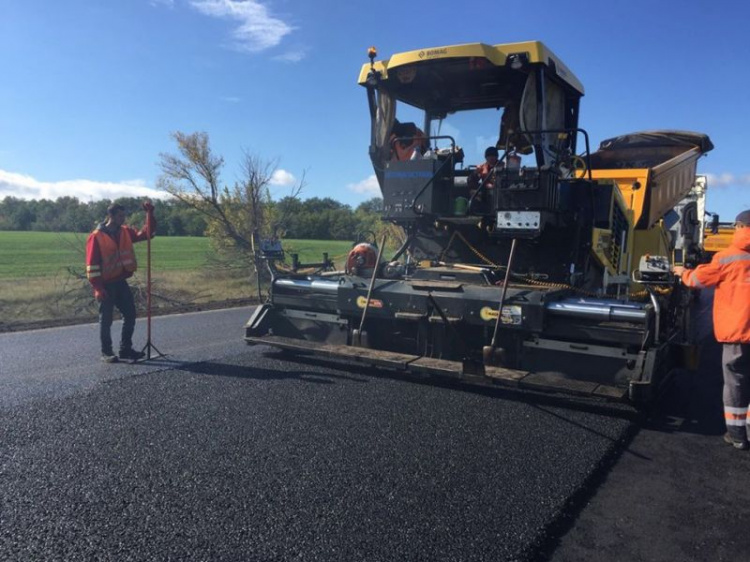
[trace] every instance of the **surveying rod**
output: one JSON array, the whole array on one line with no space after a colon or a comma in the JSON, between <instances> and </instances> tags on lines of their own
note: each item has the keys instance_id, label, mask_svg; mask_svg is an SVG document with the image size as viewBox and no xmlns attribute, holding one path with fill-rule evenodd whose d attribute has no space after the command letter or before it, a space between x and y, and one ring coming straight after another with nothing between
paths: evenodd
<instances>
[{"instance_id":1,"label":"surveying rod","mask_svg":"<svg viewBox=\"0 0 750 562\"><path fill-rule=\"evenodd\" d=\"M147 340L143 349L146 353L146 360L152 359L151 350L154 349L159 356L164 356L153 343L151 338L152 332L152 289L151 266L151 241L153 224L148 219L148 214L153 212L153 206L148 198L143 202L143 207L147 214L146 220L148 224L147 245L147 307Z\"/></svg>"}]
</instances>

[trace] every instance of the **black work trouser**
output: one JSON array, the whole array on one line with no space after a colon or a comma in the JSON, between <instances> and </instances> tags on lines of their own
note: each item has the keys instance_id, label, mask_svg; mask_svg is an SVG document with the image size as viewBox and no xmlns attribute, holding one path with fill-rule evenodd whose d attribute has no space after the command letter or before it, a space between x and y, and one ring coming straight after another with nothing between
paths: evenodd
<instances>
[{"instance_id":1,"label":"black work trouser","mask_svg":"<svg viewBox=\"0 0 750 562\"><path fill-rule=\"evenodd\" d=\"M728 433L735 440L744 440L750 437L750 427L748 417L750 402L750 344L732 343L724 343L722 357L724 381L723 397L725 418Z\"/></svg>"},{"instance_id":2,"label":"black work trouser","mask_svg":"<svg viewBox=\"0 0 750 562\"><path fill-rule=\"evenodd\" d=\"M119 310L123 318L123 323L120 342L120 351L132 349L132 338L135 326L136 310L132 292L126 280L121 280L116 282L103 284L107 294L106 298L100 303L99 311L100 336L102 353L109 355L113 352L111 335L114 307Z\"/></svg>"}]
</instances>

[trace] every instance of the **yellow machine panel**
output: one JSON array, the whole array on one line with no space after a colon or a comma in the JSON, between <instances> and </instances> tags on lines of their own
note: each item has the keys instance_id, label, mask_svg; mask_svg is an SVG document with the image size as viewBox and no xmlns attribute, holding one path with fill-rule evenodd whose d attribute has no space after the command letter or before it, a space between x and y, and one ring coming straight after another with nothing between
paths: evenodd
<instances>
[{"instance_id":1,"label":"yellow machine panel","mask_svg":"<svg viewBox=\"0 0 750 562\"><path fill-rule=\"evenodd\" d=\"M705 235L704 244L704 248L705 252L711 255L717 252L728 248L734 236L734 226L720 226L718 232L714 233L707 231Z\"/></svg>"},{"instance_id":2,"label":"yellow machine panel","mask_svg":"<svg viewBox=\"0 0 750 562\"><path fill-rule=\"evenodd\" d=\"M594 180L613 180L617 185L620 191L625 206L633 212L634 221L636 224L643 214L646 198L647 190L642 188L648 184L650 171L647 167L643 169L595 169L591 170L591 175Z\"/></svg>"},{"instance_id":3,"label":"yellow machine panel","mask_svg":"<svg viewBox=\"0 0 750 562\"><path fill-rule=\"evenodd\" d=\"M633 230L632 215L619 189L611 189L612 196L609 203L608 218L607 222L612 228L593 228L591 249L598 262L605 268L610 276L616 276L624 273L629 275L630 263L626 258L629 253L627 249L631 247L631 239ZM599 184L603 188L606 183L616 183L603 180Z\"/></svg>"},{"instance_id":4,"label":"yellow machine panel","mask_svg":"<svg viewBox=\"0 0 750 562\"><path fill-rule=\"evenodd\" d=\"M617 261L615 258L616 246L613 242L612 230L595 228L592 230L592 251L601 265L606 268L610 275L617 275Z\"/></svg>"}]
</instances>

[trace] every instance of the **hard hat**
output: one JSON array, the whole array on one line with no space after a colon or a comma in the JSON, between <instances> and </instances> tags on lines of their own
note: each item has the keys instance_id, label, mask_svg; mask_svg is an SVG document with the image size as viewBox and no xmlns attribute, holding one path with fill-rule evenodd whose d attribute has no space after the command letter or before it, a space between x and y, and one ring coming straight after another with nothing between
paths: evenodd
<instances>
[{"instance_id":1,"label":"hard hat","mask_svg":"<svg viewBox=\"0 0 750 562\"><path fill-rule=\"evenodd\" d=\"M349 253L346 263L346 272L355 275L359 275L366 276L371 274L373 269L377 264L377 249L374 245L367 243L358 243Z\"/></svg>"}]
</instances>

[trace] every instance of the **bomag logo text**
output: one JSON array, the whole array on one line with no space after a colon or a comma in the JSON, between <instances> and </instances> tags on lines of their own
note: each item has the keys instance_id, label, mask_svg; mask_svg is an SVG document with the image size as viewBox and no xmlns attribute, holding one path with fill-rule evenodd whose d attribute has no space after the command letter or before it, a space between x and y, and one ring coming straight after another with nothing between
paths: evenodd
<instances>
[{"instance_id":1,"label":"bomag logo text","mask_svg":"<svg viewBox=\"0 0 750 562\"><path fill-rule=\"evenodd\" d=\"M419 52L419 58L431 58L449 54L447 48L442 48L440 49L433 49Z\"/></svg>"}]
</instances>

